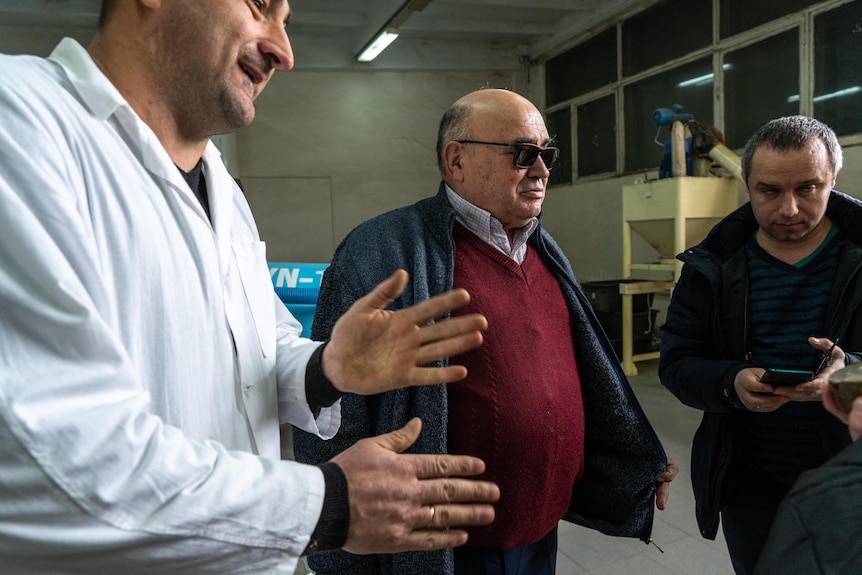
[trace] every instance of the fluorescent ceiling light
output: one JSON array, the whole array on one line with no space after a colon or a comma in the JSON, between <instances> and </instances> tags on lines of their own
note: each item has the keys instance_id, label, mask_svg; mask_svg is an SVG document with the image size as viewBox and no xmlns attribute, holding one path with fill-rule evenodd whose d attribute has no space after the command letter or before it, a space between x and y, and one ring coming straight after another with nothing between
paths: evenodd
<instances>
[{"instance_id":1,"label":"fluorescent ceiling light","mask_svg":"<svg viewBox=\"0 0 862 575\"><path fill-rule=\"evenodd\" d=\"M399 33L396 28L386 28L379 33L357 56L358 62L369 62L374 59L398 37Z\"/></svg>"},{"instance_id":2,"label":"fluorescent ceiling light","mask_svg":"<svg viewBox=\"0 0 862 575\"><path fill-rule=\"evenodd\" d=\"M862 90L862 87L856 86L853 87L814 97L812 102L818 103L822 101L856 93ZM801 99L799 95L795 95L788 98L788 102L797 102Z\"/></svg>"},{"instance_id":3,"label":"fluorescent ceiling light","mask_svg":"<svg viewBox=\"0 0 862 575\"><path fill-rule=\"evenodd\" d=\"M700 86L712 83L714 79L714 73L710 73L708 74L686 80L682 81L676 85L679 87ZM723 64L722 69L725 70L730 70L733 66L730 64Z\"/></svg>"}]
</instances>

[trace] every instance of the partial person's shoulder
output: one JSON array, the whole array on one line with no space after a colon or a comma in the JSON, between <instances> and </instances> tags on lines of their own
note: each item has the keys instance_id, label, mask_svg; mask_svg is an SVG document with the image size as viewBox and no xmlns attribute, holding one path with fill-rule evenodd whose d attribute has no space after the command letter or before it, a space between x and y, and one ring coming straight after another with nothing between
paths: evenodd
<instances>
[{"instance_id":1,"label":"partial person's shoulder","mask_svg":"<svg viewBox=\"0 0 862 575\"><path fill-rule=\"evenodd\" d=\"M364 237L370 234L376 236L393 234L398 235L411 230L415 230L415 226L421 222L422 216L419 207L421 203L400 207L380 214L370 218L356 226L350 234L350 236Z\"/></svg>"},{"instance_id":2,"label":"partial person's shoulder","mask_svg":"<svg viewBox=\"0 0 862 575\"><path fill-rule=\"evenodd\" d=\"M0 54L0 96L5 96L5 99L35 96L41 100L46 88L53 84L56 84L60 76L57 66L46 59L38 56L20 54L16 55Z\"/></svg>"},{"instance_id":3,"label":"partial person's shoulder","mask_svg":"<svg viewBox=\"0 0 862 575\"><path fill-rule=\"evenodd\" d=\"M72 119L88 115L68 80L62 67L52 60L28 55L0 55L0 104L7 129L22 135L30 130L47 130L53 138L61 138Z\"/></svg>"}]
</instances>

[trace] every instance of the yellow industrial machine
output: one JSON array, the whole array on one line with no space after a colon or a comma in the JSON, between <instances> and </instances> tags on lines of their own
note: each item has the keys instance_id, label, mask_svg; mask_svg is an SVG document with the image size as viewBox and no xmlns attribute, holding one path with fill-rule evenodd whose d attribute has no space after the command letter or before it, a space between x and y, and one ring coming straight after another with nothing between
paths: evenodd
<instances>
[{"instance_id":1,"label":"yellow industrial machine","mask_svg":"<svg viewBox=\"0 0 862 575\"><path fill-rule=\"evenodd\" d=\"M658 358L658 351L638 354L633 353L633 326L632 297L639 294L670 293L679 277L682 263L675 259L676 255L701 241L715 224L739 206L739 187L741 172L739 157L724 145L711 127L699 124L689 116L679 114L679 107L670 118L670 174L665 178L623 186L623 279L631 280L634 271L658 272L665 280L622 281L619 288L622 299L622 367L627 375L637 375L636 361ZM632 235L635 231L659 253L659 261L641 262L632 261ZM689 171L702 170L696 167L699 162L716 163L728 173L731 177L705 177L686 175ZM690 157L686 158L686 146L690 151ZM665 121L669 115L663 114L661 120Z\"/></svg>"}]
</instances>

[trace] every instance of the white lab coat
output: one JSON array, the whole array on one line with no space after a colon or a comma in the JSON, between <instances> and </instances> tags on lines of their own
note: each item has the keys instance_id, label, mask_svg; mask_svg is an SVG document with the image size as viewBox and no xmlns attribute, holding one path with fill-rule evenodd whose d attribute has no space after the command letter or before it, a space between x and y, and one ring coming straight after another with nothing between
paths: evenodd
<instances>
[{"instance_id":1,"label":"white lab coat","mask_svg":"<svg viewBox=\"0 0 862 575\"><path fill-rule=\"evenodd\" d=\"M318 344L298 337L300 327L273 292L265 257L248 205L210 142L204 157L213 224L156 138L77 43L66 38L48 58L0 56L0 570L11 573L291 573L318 519L325 487L318 468L279 460L279 423L289 422L328 438L340 425L340 403L314 418L304 399L305 363Z\"/></svg>"}]
</instances>

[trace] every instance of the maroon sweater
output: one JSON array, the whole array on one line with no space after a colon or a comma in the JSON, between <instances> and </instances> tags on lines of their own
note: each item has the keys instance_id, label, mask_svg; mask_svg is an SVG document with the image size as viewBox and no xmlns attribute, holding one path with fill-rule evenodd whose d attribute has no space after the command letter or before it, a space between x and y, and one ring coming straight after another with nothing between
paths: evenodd
<instances>
[{"instance_id":1,"label":"maroon sweater","mask_svg":"<svg viewBox=\"0 0 862 575\"><path fill-rule=\"evenodd\" d=\"M524 262L520 265L457 224L454 235L456 249L454 285L468 290L473 299L460 313L484 313L489 323L483 347L451 359L451 363L467 366L467 379L448 385L449 453L479 456L488 465L483 478L496 482L501 487L501 499L495 506L497 519L489 526L469 529L469 544L508 549L538 541L557 524L569 507L573 487L583 469L584 421L580 384L568 310L558 282L531 246L528 250Z\"/></svg>"}]
</instances>

